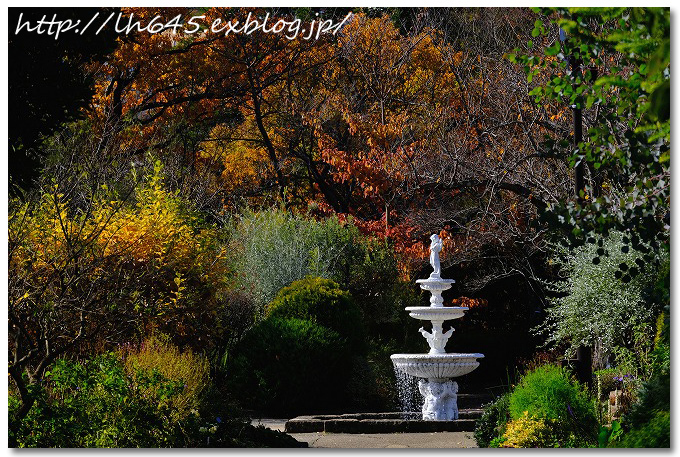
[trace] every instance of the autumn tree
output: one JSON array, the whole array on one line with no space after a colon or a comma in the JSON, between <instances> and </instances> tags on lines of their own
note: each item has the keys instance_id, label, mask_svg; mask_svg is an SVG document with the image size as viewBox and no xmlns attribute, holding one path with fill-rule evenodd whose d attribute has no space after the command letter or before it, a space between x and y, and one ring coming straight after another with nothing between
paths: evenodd
<instances>
[{"instance_id":1,"label":"autumn tree","mask_svg":"<svg viewBox=\"0 0 680 457\"><path fill-rule=\"evenodd\" d=\"M520 70L501 59L505 38L512 37L508 46L519 41L517 29L524 28L531 15L518 10L496 10L450 24L460 11L433 9L411 18L409 29L400 31L388 16L370 17L356 13L336 36L324 36L319 41L289 40L274 34L231 35L199 34L189 36L140 34L122 41L101 79L97 105L128 121L129 138L140 150L148 146L184 164L190 172L178 176L201 176L231 209L241 202L258 205L279 200L290 208L312 209L319 214L351 214L366 231L396 240L403 251L422 255L423 245L414 242L434 228L449 227L456 257L477 258L483 245L509 245L512 241L541 239L529 226L536 209L560 200L568 189L568 170L563 160L544 155L536 139L549 130L565 136L568 131L560 122L565 109L533 109L528 104L527 87ZM262 16L265 10L204 10L207 22L219 17L236 20L252 13ZM507 24L483 35L483 40L466 37L460 24L487 29L492 22ZM147 19L157 13L155 9L127 10ZM191 10L162 10L164 16L193 14ZM517 266L502 267L508 273Z\"/></svg>"},{"instance_id":2,"label":"autumn tree","mask_svg":"<svg viewBox=\"0 0 680 457\"><path fill-rule=\"evenodd\" d=\"M51 139L51 161L39 186L25 200L11 199L9 206L8 284L9 354L8 370L21 404L10 419L10 429L15 430L34 404L36 391L41 386L45 374L57 358L98 352L135 339L138 334L157 328L167 331L169 327L176 342L198 348L205 347L206 338L196 338L197 333L207 337L217 331L216 311L226 298L223 293L230 276L225 251L213 229L205 228L162 183L161 165L135 179L127 165L108 149L121 146L91 137L88 129L78 130L73 126L70 134Z\"/></svg>"}]
</instances>

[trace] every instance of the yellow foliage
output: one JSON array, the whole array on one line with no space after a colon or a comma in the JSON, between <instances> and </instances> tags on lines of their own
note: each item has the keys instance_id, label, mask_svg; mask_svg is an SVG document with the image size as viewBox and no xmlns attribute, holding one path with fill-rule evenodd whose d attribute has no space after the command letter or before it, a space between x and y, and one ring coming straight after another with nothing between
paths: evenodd
<instances>
[{"instance_id":1,"label":"yellow foliage","mask_svg":"<svg viewBox=\"0 0 680 457\"><path fill-rule=\"evenodd\" d=\"M201 395L210 384L209 373L209 364L207 359L188 350L183 352L169 341L169 337L159 334L146 339L138 348L132 348L128 346L122 348L118 351L123 361L126 371L132 375L139 369L151 371L156 370L165 377L174 381L182 381L184 385L183 391L177 397L172 400L174 408L172 413L177 416L172 419L179 420L186 418L193 410L197 410L200 404Z\"/></svg>"},{"instance_id":2,"label":"yellow foliage","mask_svg":"<svg viewBox=\"0 0 680 457\"><path fill-rule=\"evenodd\" d=\"M551 420L530 417L527 410L523 416L515 420L510 421L503 436L506 440L502 443L503 447L522 448L551 447L552 435Z\"/></svg>"},{"instance_id":3,"label":"yellow foliage","mask_svg":"<svg viewBox=\"0 0 680 457\"><path fill-rule=\"evenodd\" d=\"M181 216L178 201L163 188L160 173L160 164L157 164L153 175L146 184L137 193L136 206L119 208L117 202L102 202L95 212L94 223L98 224L109 218L110 222L104 227L101 236L105 255L124 254L139 262L144 262L167 255L182 257L192 248L191 228L185 224Z\"/></svg>"},{"instance_id":4,"label":"yellow foliage","mask_svg":"<svg viewBox=\"0 0 680 457\"><path fill-rule=\"evenodd\" d=\"M102 197L95 201L91 210L83 212L72 211L67 201L56 186L43 193L37 205L23 204L10 214L9 235L12 248L9 265L11 274L22 281L28 290L14 298L12 306L34 299L42 305L49 303L52 289L56 298L63 284L64 270L92 276L92 280L123 270L130 276L138 279L140 288L148 288L142 300L146 306L154 304L158 313L162 313L165 307L178 308L187 293L189 276L215 289L226 283L228 275L227 250L216 243L216 229L194 227L195 218L182 209L179 198L164 188L161 175L161 165L157 162L153 174L137 189L134 203L130 204L111 196L105 185L101 189ZM128 297L129 303L137 305L141 291ZM76 262L77 269L70 268Z\"/></svg>"},{"instance_id":5,"label":"yellow foliage","mask_svg":"<svg viewBox=\"0 0 680 457\"><path fill-rule=\"evenodd\" d=\"M195 219L185 214L177 197L164 189L161 173L161 164L157 162L153 173L138 191L135 206L120 206L119 202L104 202L94 213L95 224L109 219L100 236L100 242L106 255L122 255L136 263L147 263L151 262L175 265L185 268L189 266L207 270L211 277L211 266L216 266L227 257L224 248L217 253L206 248L215 234L213 229L195 229L190 225ZM175 281L181 293L181 287L176 276ZM213 272L221 275L225 271Z\"/></svg>"}]
</instances>

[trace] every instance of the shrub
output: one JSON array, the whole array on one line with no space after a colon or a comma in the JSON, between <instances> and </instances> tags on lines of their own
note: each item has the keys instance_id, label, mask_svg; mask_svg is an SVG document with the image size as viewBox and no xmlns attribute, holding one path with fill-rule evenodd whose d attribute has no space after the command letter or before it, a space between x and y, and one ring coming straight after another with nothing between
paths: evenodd
<instances>
[{"instance_id":1,"label":"shrub","mask_svg":"<svg viewBox=\"0 0 680 457\"><path fill-rule=\"evenodd\" d=\"M579 385L572 380L565 370L553 365L545 365L538 367L524 375L516 387L493 402L484 406L482 417L476 423L475 438L479 447L594 447L597 442L595 433L598 426L596 419L594 405Z\"/></svg>"},{"instance_id":2,"label":"shrub","mask_svg":"<svg viewBox=\"0 0 680 457\"><path fill-rule=\"evenodd\" d=\"M501 438L497 443L499 447L514 448L555 448L596 447L592 439L582 436L578 433L564 428L558 420L532 417L526 410L523 416L508 423L506 430Z\"/></svg>"},{"instance_id":3,"label":"shrub","mask_svg":"<svg viewBox=\"0 0 680 457\"><path fill-rule=\"evenodd\" d=\"M79 363L60 359L46 375L46 384L36 389L36 403L22 423L16 437L18 447L152 447L182 445L182 432L171 418L173 411L170 399L175 398L183 389L182 382L167 379L157 371L138 370L132 375L127 375L118 358L110 353L83 363Z\"/></svg>"},{"instance_id":4,"label":"shrub","mask_svg":"<svg viewBox=\"0 0 680 457\"><path fill-rule=\"evenodd\" d=\"M119 357L112 352L84 362L76 362L59 359L46 375L43 384L31 385L36 402L16 432L9 432L18 447L299 447L300 443L285 434L251 426L249 420L227 416L223 411L211 416L201 415L195 409L178 421L185 409L186 402L179 401L185 389L184 381L167 378L156 369L127 368ZM10 392L9 401L10 414L20 406L17 397Z\"/></svg>"},{"instance_id":5,"label":"shrub","mask_svg":"<svg viewBox=\"0 0 680 457\"><path fill-rule=\"evenodd\" d=\"M650 420L639 428L631 430L623 435L623 439L619 442L615 443L616 447L627 448L669 448L671 431L670 428L670 411L656 411Z\"/></svg>"},{"instance_id":6,"label":"shrub","mask_svg":"<svg viewBox=\"0 0 680 457\"><path fill-rule=\"evenodd\" d=\"M397 322L405 307L418 304L418 296L411 284L401 282L397 256L393 248L382 239L378 240L362 235L351 217L343 221L335 217L318 220L288 213L280 210L271 209L259 212L247 211L231 226L234 256L240 287L251 294L261 310L273 300L280 289L308 276L320 277L333 280L352 294L367 319L368 326L376 325L374 330L381 330L385 322Z\"/></svg>"},{"instance_id":7,"label":"shrub","mask_svg":"<svg viewBox=\"0 0 680 457\"><path fill-rule=\"evenodd\" d=\"M488 404L483 407L484 411L481 417L477 420L474 433L477 444L480 448L490 447L490 443L496 438L503 435L507 423L510 419L508 407L509 403L509 392L499 397L494 401Z\"/></svg>"},{"instance_id":8,"label":"shrub","mask_svg":"<svg viewBox=\"0 0 680 457\"><path fill-rule=\"evenodd\" d=\"M195 354L190 350L183 352L169 342L169 338L161 333L148 338L138 347L127 346L120 350L120 356L122 360L127 374L132 375L140 370L156 371L166 378L179 381L183 386L182 391L172 399L173 415L173 420L181 420L187 418L192 411L197 411L201 403L201 396L210 384L209 374L210 370L208 362L205 358ZM152 395L157 392L147 392Z\"/></svg>"},{"instance_id":9,"label":"shrub","mask_svg":"<svg viewBox=\"0 0 680 457\"><path fill-rule=\"evenodd\" d=\"M319 411L339 406L342 402L349 370L351 355L346 342L336 331L324 327L312 321L271 317L260 322L248 332L235 348L229 365L230 369L232 391L243 403L259 411L277 414L298 414L302 412Z\"/></svg>"},{"instance_id":10,"label":"shrub","mask_svg":"<svg viewBox=\"0 0 680 457\"><path fill-rule=\"evenodd\" d=\"M653 377L648 381L644 383L638 393L638 401L632 405L629 411L622 419L627 429L632 429L641 427L652 419L657 412L664 411L670 411L670 373L662 373Z\"/></svg>"},{"instance_id":11,"label":"shrub","mask_svg":"<svg viewBox=\"0 0 680 457\"><path fill-rule=\"evenodd\" d=\"M273 209L259 212L246 211L233 227L232 237L235 243L234 250L239 253L236 260L240 283L247 290L251 290L256 300L263 307L272 301L279 290L295 281L310 275L332 279L341 280L344 273L349 271L349 264L353 259L360 236L358 229L350 223L343 224L336 218L330 218L321 222L292 215L286 212Z\"/></svg>"},{"instance_id":12,"label":"shrub","mask_svg":"<svg viewBox=\"0 0 680 457\"><path fill-rule=\"evenodd\" d=\"M572 432L578 436L583 436L585 440L595 442L598 425L593 401L588 396L587 392L562 368L552 365L545 365L525 374L511 394L508 407L512 420L521 419L526 411L531 418L555 420L561 432Z\"/></svg>"},{"instance_id":13,"label":"shrub","mask_svg":"<svg viewBox=\"0 0 680 457\"><path fill-rule=\"evenodd\" d=\"M267 318L294 318L308 320L335 331L341 336L346 338L354 350L358 349L361 345L363 337L361 312L349 293L341 289L334 281L321 278L308 277L294 282L280 291L267 309L266 314Z\"/></svg>"},{"instance_id":14,"label":"shrub","mask_svg":"<svg viewBox=\"0 0 680 457\"><path fill-rule=\"evenodd\" d=\"M554 420L530 417L527 410L521 417L510 421L507 425L506 430L503 434L503 438L502 447L521 448L551 447L555 447L555 442L553 428L553 424Z\"/></svg>"},{"instance_id":15,"label":"shrub","mask_svg":"<svg viewBox=\"0 0 680 457\"><path fill-rule=\"evenodd\" d=\"M670 412L670 329L668 316L666 312L658 322L657 337L654 342L656 346L653 352L653 376L643 384L638 393L638 401L634 403L622 419L624 427L632 432L642 433L642 429L651 430L658 429L661 423L657 417L660 412Z\"/></svg>"},{"instance_id":16,"label":"shrub","mask_svg":"<svg viewBox=\"0 0 680 457\"><path fill-rule=\"evenodd\" d=\"M624 236L621 232L612 232L608 238L594 238L597 243L590 243L570 251L557 246L557 256L553 260L560 265L563 279L550 287L559 298L554 299L552 307L548 308L548 320L539 328L547 333L549 341L570 343L572 350L581 345L596 345L603 359L617 352L617 348L633 351L638 360L645 357L652 343L644 328L651 328L662 303L656 297L655 286L658 276L662 275L670 258L665 250L657 254L656 262L644 262L642 253L628 248L623 240ZM622 356L628 351L618 351Z\"/></svg>"}]
</instances>

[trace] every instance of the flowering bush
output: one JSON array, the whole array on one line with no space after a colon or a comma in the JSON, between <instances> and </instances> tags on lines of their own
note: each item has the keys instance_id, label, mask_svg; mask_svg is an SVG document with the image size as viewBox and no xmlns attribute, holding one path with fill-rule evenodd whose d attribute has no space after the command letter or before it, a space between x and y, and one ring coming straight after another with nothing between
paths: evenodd
<instances>
[{"instance_id":1,"label":"flowering bush","mask_svg":"<svg viewBox=\"0 0 680 457\"><path fill-rule=\"evenodd\" d=\"M558 298L553 300L552 307L548 308L548 320L538 328L546 333L548 342L568 342L572 350L581 345L594 345L601 361L612 355L637 368L645 368L640 366L652 346L653 323L663 304L652 296L658 276L662 275L669 258L667 252L661 250L653 262L644 262L642 253L629 249L624 240L624 234L612 231L608 238L592 238L593 243L588 243L571 251L556 245L557 254L553 261L560 265L562 280L549 285Z\"/></svg>"}]
</instances>

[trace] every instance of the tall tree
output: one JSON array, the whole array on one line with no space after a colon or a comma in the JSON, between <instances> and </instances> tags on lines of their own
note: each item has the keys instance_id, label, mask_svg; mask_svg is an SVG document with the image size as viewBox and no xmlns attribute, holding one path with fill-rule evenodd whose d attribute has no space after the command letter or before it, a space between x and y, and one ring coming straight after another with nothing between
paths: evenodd
<instances>
[{"instance_id":1,"label":"tall tree","mask_svg":"<svg viewBox=\"0 0 680 457\"><path fill-rule=\"evenodd\" d=\"M36 178L42 155L40 147L41 139L53 132L63 123L81 116L80 109L87 106L93 93L92 75L84 70L83 64L94 61L100 62L114 48L116 34L110 27L101 33L88 32L86 36L71 32L61 34L56 40L54 35L32 31L19 25L29 23L32 28L43 18L50 22L55 16L59 20L80 20L86 23L97 14L108 15L114 9L86 8L34 8L12 7L9 12L8 60L9 64L8 91L11 114L9 118L9 166L10 190L14 193L31 186L32 180Z\"/></svg>"}]
</instances>

